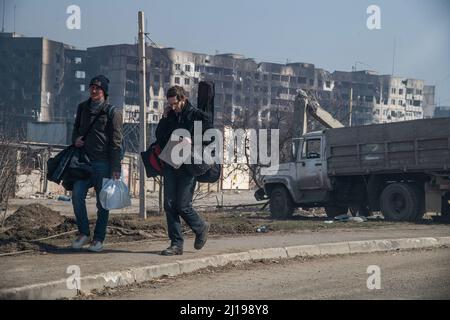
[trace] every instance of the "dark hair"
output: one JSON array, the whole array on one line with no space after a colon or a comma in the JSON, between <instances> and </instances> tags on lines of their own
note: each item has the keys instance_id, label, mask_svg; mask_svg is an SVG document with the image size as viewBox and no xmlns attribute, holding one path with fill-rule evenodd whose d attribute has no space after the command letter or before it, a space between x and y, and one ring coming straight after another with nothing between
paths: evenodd
<instances>
[{"instance_id":1,"label":"dark hair","mask_svg":"<svg viewBox=\"0 0 450 320\"><path fill-rule=\"evenodd\" d=\"M186 99L187 95L185 90L180 86L174 86L170 88L169 88L166 95L167 98L176 97L177 97L178 101L181 101Z\"/></svg>"}]
</instances>

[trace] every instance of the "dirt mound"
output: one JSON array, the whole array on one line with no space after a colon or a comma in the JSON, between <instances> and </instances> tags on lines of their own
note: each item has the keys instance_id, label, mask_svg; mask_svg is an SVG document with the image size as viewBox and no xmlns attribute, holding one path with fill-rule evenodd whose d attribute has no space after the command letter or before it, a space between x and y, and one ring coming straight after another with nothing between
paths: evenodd
<instances>
[{"instance_id":1,"label":"dirt mound","mask_svg":"<svg viewBox=\"0 0 450 320\"><path fill-rule=\"evenodd\" d=\"M40 204L35 203L21 207L5 220L5 230L0 233L0 252L4 253L25 250L34 250L45 249L45 244L39 242L35 242L35 240L60 234L72 230L76 228L75 220L71 218L66 218L60 215L60 213Z\"/></svg>"},{"instance_id":2,"label":"dirt mound","mask_svg":"<svg viewBox=\"0 0 450 320\"><path fill-rule=\"evenodd\" d=\"M33 230L42 228L47 229L52 229L64 223L66 219L58 212L39 204L32 204L21 207L5 220L6 227L18 230Z\"/></svg>"}]
</instances>

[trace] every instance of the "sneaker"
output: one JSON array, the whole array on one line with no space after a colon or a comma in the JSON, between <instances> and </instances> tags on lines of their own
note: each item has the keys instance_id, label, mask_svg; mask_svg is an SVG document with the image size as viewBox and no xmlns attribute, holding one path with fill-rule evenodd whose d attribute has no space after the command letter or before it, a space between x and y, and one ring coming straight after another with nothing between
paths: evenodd
<instances>
[{"instance_id":1,"label":"sneaker","mask_svg":"<svg viewBox=\"0 0 450 320\"><path fill-rule=\"evenodd\" d=\"M99 252L103 251L103 243L100 241L94 240L96 241L92 241L88 249L89 251L94 252Z\"/></svg>"},{"instance_id":2,"label":"sneaker","mask_svg":"<svg viewBox=\"0 0 450 320\"><path fill-rule=\"evenodd\" d=\"M166 256L178 255L182 255L183 253L183 248L176 246L171 246L161 252L161 255Z\"/></svg>"},{"instance_id":3,"label":"sneaker","mask_svg":"<svg viewBox=\"0 0 450 320\"><path fill-rule=\"evenodd\" d=\"M202 249L205 244L207 240L208 232L209 232L210 224L205 222L205 226L203 230L200 234L196 235L194 244L194 248L197 250L198 250Z\"/></svg>"},{"instance_id":4,"label":"sneaker","mask_svg":"<svg viewBox=\"0 0 450 320\"><path fill-rule=\"evenodd\" d=\"M80 249L90 241L89 237L84 235L79 235L72 243L72 248L75 249Z\"/></svg>"}]
</instances>

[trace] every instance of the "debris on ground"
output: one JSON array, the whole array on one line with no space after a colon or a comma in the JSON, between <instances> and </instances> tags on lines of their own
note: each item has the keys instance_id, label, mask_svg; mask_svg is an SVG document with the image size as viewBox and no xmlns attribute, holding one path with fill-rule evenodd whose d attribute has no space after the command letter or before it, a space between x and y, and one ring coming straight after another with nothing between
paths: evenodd
<instances>
[{"instance_id":1,"label":"debris on ground","mask_svg":"<svg viewBox=\"0 0 450 320\"><path fill-rule=\"evenodd\" d=\"M49 228L53 228L63 223L65 219L60 213L40 204L31 204L24 206L20 207L11 215L6 219L5 223L7 227L13 228L21 230L32 229L38 229L44 227Z\"/></svg>"},{"instance_id":2,"label":"debris on ground","mask_svg":"<svg viewBox=\"0 0 450 320\"><path fill-rule=\"evenodd\" d=\"M263 226L257 228L256 231L258 233L265 233L269 231L269 228L267 226L263 225Z\"/></svg>"},{"instance_id":3,"label":"debris on ground","mask_svg":"<svg viewBox=\"0 0 450 320\"><path fill-rule=\"evenodd\" d=\"M374 221L380 221L384 220L384 217L381 215L371 215L373 216L369 216L368 215L367 220Z\"/></svg>"},{"instance_id":4,"label":"debris on ground","mask_svg":"<svg viewBox=\"0 0 450 320\"><path fill-rule=\"evenodd\" d=\"M368 218L367 218L363 216L357 216L355 217L347 215L339 215L339 216L334 217L335 221L342 222L355 222L359 223L368 221Z\"/></svg>"},{"instance_id":5,"label":"debris on ground","mask_svg":"<svg viewBox=\"0 0 450 320\"><path fill-rule=\"evenodd\" d=\"M67 196L61 195L57 197L57 200L60 201L65 201L70 202L71 200L71 198Z\"/></svg>"},{"instance_id":6,"label":"debris on ground","mask_svg":"<svg viewBox=\"0 0 450 320\"><path fill-rule=\"evenodd\" d=\"M349 220L350 216L346 214L342 215L339 215L334 218L335 221L345 222Z\"/></svg>"},{"instance_id":7,"label":"debris on ground","mask_svg":"<svg viewBox=\"0 0 450 320\"><path fill-rule=\"evenodd\" d=\"M360 223L362 222L366 222L367 220L367 218L362 216L358 216L354 217L350 217L348 220L348 221Z\"/></svg>"}]
</instances>

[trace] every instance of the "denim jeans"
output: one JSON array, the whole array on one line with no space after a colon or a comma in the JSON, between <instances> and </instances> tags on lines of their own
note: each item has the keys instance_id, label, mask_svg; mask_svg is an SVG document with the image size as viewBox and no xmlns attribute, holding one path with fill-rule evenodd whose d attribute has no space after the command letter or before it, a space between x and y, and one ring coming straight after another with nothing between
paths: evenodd
<instances>
[{"instance_id":1,"label":"denim jeans","mask_svg":"<svg viewBox=\"0 0 450 320\"><path fill-rule=\"evenodd\" d=\"M184 241L181 228L180 217L181 216L195 234L200 234L203 230L206 224L192 206L193 194L195 189L196 183L195 177L187 173L182 166L180 169L174 169L167 164L164 168L164 207L166 214L168 229L168 234L171 241L171 246L183 247Z\"/></svg>"},{"instance_id":2,"label":"denim jeans","mask_svg":"<svg viewBox=\"0 0 450 320\"><path fill-rule=\"evenodd\" d=\"M109 211L103 208L99 200L99 195L102 188L103 178L111 179L111 171L109 162L105 161L93 161L92 165L94 173L90 178L91 179L75 181L72 193L72 202L75 215L79 232L84 235L90 236L90 231L85 199L88 191L91 187L95 188L97 204L97 218L93 240L95 240L103 242L106 235L106 231L109 215Z\"/></svg>"}]
</instances>

